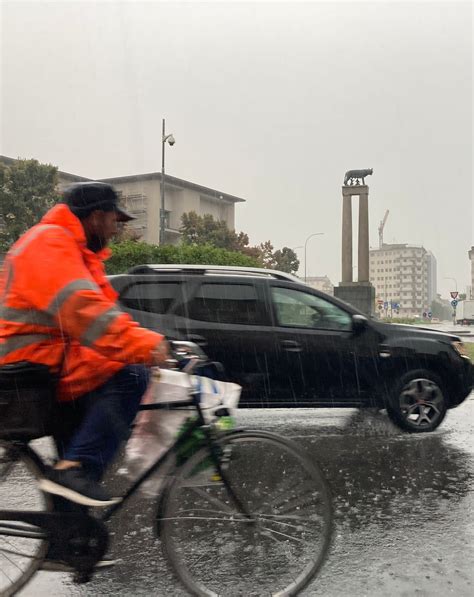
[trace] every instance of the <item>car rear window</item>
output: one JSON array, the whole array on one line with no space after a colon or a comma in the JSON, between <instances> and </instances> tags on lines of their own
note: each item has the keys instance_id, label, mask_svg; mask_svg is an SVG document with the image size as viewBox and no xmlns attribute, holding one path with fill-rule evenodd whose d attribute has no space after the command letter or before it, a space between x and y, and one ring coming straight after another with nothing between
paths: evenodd
<instances>
[{"instance_id":1,"label":"car rear window","mask_svg":"<svg viewBox=\"0 0 474 597\"><path fill-rule=\"evenodd\" d=\"M255 287L250 284L232 284L204 283L199 288L196 295L188 305L190 319L219 323L240 324L255 324L260 321L257 294Z\"/></svg>"},{"instance_id":2,"label":"car rear window","mask_svg":"<svg viewBox=\"0 0 474 597\"><path fill-rule=\"evenodd\" d=\"M127 308L157 314L164 314L168 312L176 298L181 298L182 286L181 282L144 282L135 284L123 292L120 298L120 302Z\"/></svg>"}]
</instances>

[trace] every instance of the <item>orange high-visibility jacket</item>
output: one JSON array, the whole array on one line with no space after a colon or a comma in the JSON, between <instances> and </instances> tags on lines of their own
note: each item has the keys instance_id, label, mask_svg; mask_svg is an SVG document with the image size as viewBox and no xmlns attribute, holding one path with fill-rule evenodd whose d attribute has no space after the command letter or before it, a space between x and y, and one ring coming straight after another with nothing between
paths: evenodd
<instances>
[{"instance_id":1,"label":"orange high-visibility jacket","mask_svg":"<svg viewBox=\"0 0 474 597\"><path fill-rule=\"evenodd\" d=\"M106 278L103 262L111 253L108 249L95 253L87 249L85 234L80 221L65 204L58 204L49 211L38 224L25 233L12 247L6 257L0 279L0 365L24 360L47 365L54 373L61 371L57 397L64 401L72 400L100 386L127 364L151 364L152 351L163 340L163 336L140 327L129 315L119 309L115 303L117 295Z\"/></svg>"}]
</instances>

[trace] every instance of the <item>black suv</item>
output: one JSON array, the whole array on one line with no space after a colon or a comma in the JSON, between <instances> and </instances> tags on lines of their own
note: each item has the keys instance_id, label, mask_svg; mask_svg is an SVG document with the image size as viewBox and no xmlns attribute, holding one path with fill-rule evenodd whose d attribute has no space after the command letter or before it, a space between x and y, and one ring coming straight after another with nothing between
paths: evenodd
<instances>
[{"instance_id":1,"label":"black suv","mask_svg":"<svg viewBox=\"0 0 474 597\"><path fill-rule=\"evenodd\" d=\"M411 326L388 324L368 318L346 303L309 287L293 276L272 270L218 266L144 265L132 268L128 273L109 277L118 294L120 305L145 327L157 330L170 338L193 341L203 347L210 358L223 363L228 378L244 387L240 404L244 407L355 407L368 406L386 408L393 421L407 431L432 431L442 422L447 409L459 405L472 390L472 365L459 338L452 335Z\"/></svg>"}]
</instances>

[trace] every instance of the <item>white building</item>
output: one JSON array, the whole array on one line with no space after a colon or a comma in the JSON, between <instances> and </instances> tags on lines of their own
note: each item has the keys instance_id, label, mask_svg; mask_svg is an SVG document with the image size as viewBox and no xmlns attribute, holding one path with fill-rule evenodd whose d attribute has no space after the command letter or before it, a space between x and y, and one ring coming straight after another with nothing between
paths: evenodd
<instances>
[{"instance_id":1,"label":"white building","mask_svg":"<svg viewBox=\"0 0 474 597\"><path fill-rule=\"evenodd\" d=\"M404 244L383 244L382 248L370 250L370 280L375 288L377 302L388 304L389 308L380 310L382 316L389 315L404 317L419 317L425 312L429 311L432 301L436 296L437 287L436 260L433 254L423 247ZM398 305L398 314L394 313L394 308L390 305Z\"/></svg>"},{"instance_id":2,"label":"white building","mask_svg":"<svg viewBox=\"0 0 474 597\"><path fill-rule=\"evenodd\" d=\"M328 277L329 276L320 276L318 277L306 277L306 283L311 287L330 295L334 295L334 286Z\"/></svg>"},{"instance_id":3,"label":"white building","mask_svg":"<svg viewBox=\"0 0 474 597\"><path fill-rule=\"evenodd\" d=\"M216 219L225 222L230 230L235 228L235 204L246 200L235 196L188 181L165 175L165 244L178 244L180 237L181 218L184 213L193 211L200 215L210 214ZM123 207L138 219L128 223L127 228L136 230L144 241L153 244L159 244L160 215L161 207L161 172L147 174L100 179L100 181L109 183L121 194Z\"/></svg>"}]
</instances>

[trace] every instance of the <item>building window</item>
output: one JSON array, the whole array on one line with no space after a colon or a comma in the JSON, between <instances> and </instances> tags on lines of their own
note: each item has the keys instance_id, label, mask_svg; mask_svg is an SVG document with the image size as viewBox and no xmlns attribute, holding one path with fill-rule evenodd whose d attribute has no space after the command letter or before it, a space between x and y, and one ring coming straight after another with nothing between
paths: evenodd
<instances>
[{"instance_id":1,"label":"building window","mask_svg":"<svg viewBox=\"0 0 474 597\"><path fill-rule=\"evenodd\" d=\"M170 229L170 223L171 211L167 210L164 210L164 212L160 208L160 215L164 213L164 224L165 229Z\"/></svg>"}]
</instances>

